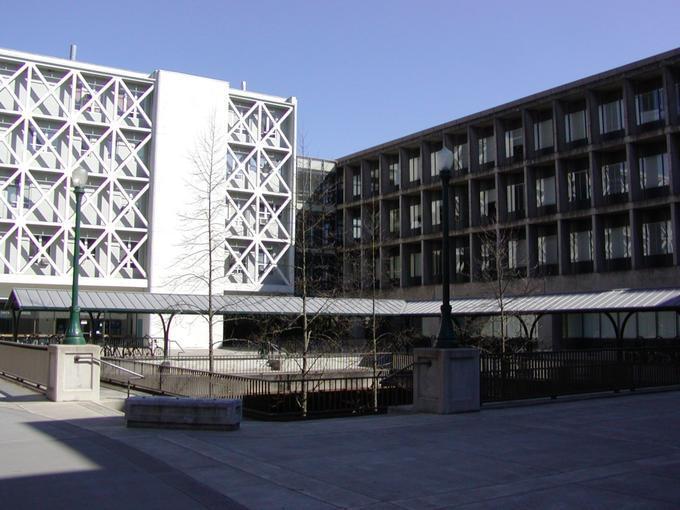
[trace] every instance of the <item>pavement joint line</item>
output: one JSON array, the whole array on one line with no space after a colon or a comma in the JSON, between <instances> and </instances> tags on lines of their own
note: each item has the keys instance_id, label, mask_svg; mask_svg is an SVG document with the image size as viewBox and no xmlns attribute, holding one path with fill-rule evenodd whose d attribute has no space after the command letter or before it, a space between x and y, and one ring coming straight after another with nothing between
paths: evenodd
<instances>
[{"instance_id":1,"label":"pavement joint line","mask_svg":"<svg viewBox=\"0 0 680 510\"><path fill-rule=\"evenodd\" d=\"M226 462L210 454L210 452L206 453L201 452L185 443L179 443L169 438L164 438L168 441L191 450L198 454L206 456L220 463L247 474L253 475L267 483L271 483L287 490L291 490L307 497L310 497L325 504L329 504L338 508L346 508L334 504L320 498L311 493L302 491L273 479L263 477L255 471L245 469L241 466ZM286 471L293 472L299 476L327 486L330 486L342 491L368 497L370 496L360 492L354 491L332 484L328 482L308 475L291 468L287 467ZM198 439L194 439L194 441L205 443L207 447L216 448L243 457L242 453L226 449L219 446L206 443ZM258 463L263 464L276 469L284 469L277 465L263 461L258 458L251 456L249 459ZM379 500L374 501L379 502Z\"/></svg>"}]
</instances>

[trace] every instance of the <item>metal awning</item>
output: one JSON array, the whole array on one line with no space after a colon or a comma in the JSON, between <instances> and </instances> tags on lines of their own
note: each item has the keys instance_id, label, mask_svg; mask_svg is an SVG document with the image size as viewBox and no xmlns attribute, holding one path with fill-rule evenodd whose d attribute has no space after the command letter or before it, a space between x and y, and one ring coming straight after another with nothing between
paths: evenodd
<instances>
[{"instance_id":1,"label":"metal awning","mask_svg":"<svg viewBox=\"0 0 680 510\"><path fill-rule=\"evenodd\" d=\"M596 292L528 295L503 298L505 312L515 314L534 314L580 312L605 312L645 310L680 310L680 288L660 289L619 289ZM208 297L204 295L178 294L166 294L142 292L80 291L80 309L85 312L179 314L206 314L208 309ZM302 313L303 299L297 296L221 295L213 297L213 309L219 315L297 315ZM64 311L69 309L71 300L70 290L55 289L18 288L11 291L6 307L18 311ZM317 298L307 298L306 305L309 313L325 315L370 316L374 313L372 299L360 298ZM408 301L396 299L376 299L375 304L375 313L380 316L410 316L431 317L440 315L441 301ZM498 300L490 298L464 298L451 300L452 315L497 315L500 310Z\"/></svg>"},{"instance_id":2,"label":"metal awning","mask_svg":"<svg viewBox=\"0 0 680 510\"><path fill-rule=\"evenodd\" d=\"M79 291L79 305L82 312L137 313L185 314L206 314L208 310L208 295L146 293L146 292ZM296 315L302 313L303 299L295 296L233 295L213 296L213 310L219 315L249 314L264 315ZM11 291L6 307L12 310L33 311L64 311L69 309L71 302L71 291L63 289L16 288ZM327 315L362 316L373 315L372 299L350 298L308 298L306 306L309 313ZM381 299L375 301L376 313L382 316L395 316L402 315L405 303L401 300Z\"/></svg>"}]
</instances>

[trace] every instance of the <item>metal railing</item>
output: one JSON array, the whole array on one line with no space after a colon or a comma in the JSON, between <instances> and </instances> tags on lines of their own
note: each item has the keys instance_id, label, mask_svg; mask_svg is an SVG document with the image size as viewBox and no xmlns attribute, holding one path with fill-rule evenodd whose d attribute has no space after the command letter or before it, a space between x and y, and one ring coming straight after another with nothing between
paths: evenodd
<instances>
[{"instance_id":1,"label":"metal railing","mask_svg":"<svg viewBox=\"0 0 680 510\"><path fill-rule=\"evenodd\" d=\"M305 365L308 373L334 373L350 371L363 372L370 372L373 367L374 353L309 353L306 357L306 364L302 354L280 352L257 354L249 353L233 353L229 355L213 355L213 372L221 374L266 374L271 372L294 373L301 372ZM163 358L154 357L153 363L180 368L203 371L208 371L210 365L208 356L204 355L190 356L182 355ZM378 370L398 370L412 362L412 355L408 354L384 352L379 352L374 355ZM149 361L149 356L106 356L103 352L103 356L115 360L127 359L131 360Z\"/></svg>"},{"instance_id":2,"label":"metal railing","mask_svg":"<svg viewBox=\"0 0 680 510\"><path fill-rule=\"evenodd\" d=\"M262 419L289 419L362 414L385 412L388 406L412 404L412 374L408 373L393 375L386 381L387 377L392 372L392 368L381 368L374 377L372 371L355 371L342 374L309 373L272 371L267 374L228 374L175 366L170 362L159 363L153 360L123 358L103 361L101 371L102 381L123 385L153 393L204 398L242 398L244 415ZM307 412L303 414L302 401L306 401Z\"/></svg>"},{"instance_id":3,"label":"metal railing","mask_svg":"<svg viewBox=\"0 0 680 510\"><path fill-rule=\"evenodd\" d=\"M480 358L480 381L482 402L488 402L568 395L574 394L676 385L680 385L680 347L664 348L604 349L573 350L550 352L514 353L499 355L482 354Z\"/></svg>"}]
</instances>

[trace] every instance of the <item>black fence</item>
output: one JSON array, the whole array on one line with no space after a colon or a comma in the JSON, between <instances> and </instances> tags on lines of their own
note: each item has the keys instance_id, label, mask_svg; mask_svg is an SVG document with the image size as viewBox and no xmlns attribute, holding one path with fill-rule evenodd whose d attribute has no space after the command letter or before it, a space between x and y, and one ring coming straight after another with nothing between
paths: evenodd
<instances>
[{"instance_id":1,"label":"black fence","mask_svg":"<svg viewBox=\"0 0 680 510\"><path fill-rule=\"evenodd\" d=\"M496 355L482 354L480 358L480 389L482 402L490 402L558 396L607 391L632 390L640 388L680 385L680 347L656 348L580 350L548 352L516 353Z\"/></svg>"},{"instance_id":2,"label":"black fence","mask_svg":"<svg viewBox=\"0 0 680 510\"><path fill-rule=\"evenodd\" d=\"M123 385L153 393L182 396L242 399L244 416L268 420L288 420L384 413L391 406L412 404L413 399L413 373L404 370L380 369L374 377L372 372L357 372L340 375L334 374L271 373L267 374L225 374L174 366L172 362L148 359L106 358L107 362L114 365L102 365L101 376L103 381Z\"/></svg>"}]
</instances>

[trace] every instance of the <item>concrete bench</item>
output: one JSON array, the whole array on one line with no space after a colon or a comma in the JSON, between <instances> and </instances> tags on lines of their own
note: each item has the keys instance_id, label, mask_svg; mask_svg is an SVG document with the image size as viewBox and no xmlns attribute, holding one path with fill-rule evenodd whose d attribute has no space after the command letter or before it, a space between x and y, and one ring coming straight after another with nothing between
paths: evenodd
<instances>
[{"instance_id":1,"label":"concrete bench","mask_svg":"<svg viewBox=\"0 0 680 510\"><path fill-rule=\"evenodd\" d=\"M235 430L239 428L242 414L242 403L240 399L215 399L157 396L145 397L135 396L126 399L124 411L127 427L141 427L174 428L208 430Z\"/></svg>"}]
</instances>

